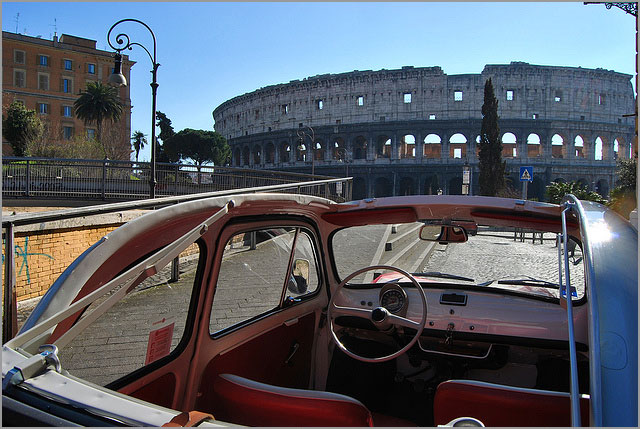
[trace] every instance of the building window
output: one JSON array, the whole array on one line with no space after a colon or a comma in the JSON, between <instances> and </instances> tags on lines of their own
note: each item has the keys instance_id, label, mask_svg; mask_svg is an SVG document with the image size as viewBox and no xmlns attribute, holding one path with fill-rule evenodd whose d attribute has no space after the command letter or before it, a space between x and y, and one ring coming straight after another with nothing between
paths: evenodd
<instances>
[{"instance_id":1,"label":"building window","mask_svg":"<svg viewBox=\"0 0 640 429\"><path fill-rule=\"evenodd\" d=\"M63 109L63 116L68 118L72 117L72 113L73 111L71 106L63 106L62 111Z\"/></svg>"},{"instance_id":2,"label":"building window","mask_svg":"<svg viewBox=\"0 0 640 429\"><path fill-rule=\"evenodd\" d=\"M506 93L506 100L509 101L513 101L514 97L514 91L512 90L507 90Z\"/></svg>"},{"instance_id":3,"label":"building window","mask_svg":"<svg viewBox=\"0 0 640 429\"><path fill-rule=\"evenodd\" d=\"M73 69L72 64L72 60L66 59L64 59L64 69L67 70L71 70Z\"/></svg>"},{"instance_id":4,"label":"building window","mask_svg":"<svg viewBox=\"0 0 640 429\"><path fill-rule=\"evenodd\" d=\"M555 93L554 101L556 102L560 102L562 99L562 92L558 90Z\"/></svg>"},{"instance_id":5,"label":"building window","mask_svg":"<svg viewBox=\"0 0 640 429\"><path fill-rule=\"evenodd\" d=\"M49 75L47 74L39 73L38 76L38 89L41 90L49 90Z\"/></svg>"},{"instance_id":6,"label":"building window","mask_svg":"<svg viewBox=\"0 0 640 429\"><path fill-rule=\"evenodd\" d=\"M404 93L403 96L403 100L405 104L407 104L411 103L412 99L412 94L410 93Z\"/></svg>"},{"instance_id":7,"label":"building window","mask_svg":"<svg viewBox=\"0 0 640 429\"><path fill-rule=\"evenodd\" d=\"M49 105L45 103L39 103L37 104L38 108L38 112L41 114L48 114L49 112Z\"/></svg>"},{"instance_id":8,"label":"building window","mask_svg":"<svg viewBox=\"0 0 640 429\"><path fill-rule=\"evenodd\" d=\"M430 120L434 120L436 119L436 115L434 114L430 114L429 117Z\"/></svg>"},{"instance_id":9,"label":"building window","mask_svg":"<svg viewBox=\"0 0 640 429\"><path fill-rule=\"evenodd\" d=\"M598 97L598 105L604 105L605 103L605 96L603 94L599 94Z\"/></svg>"},{"instance_id":10,"label":"building window","mask_svg":"<svg viewBox=\"0 0 640 429\"><path fill-rule=\"evenodd\" d=\"M45 67L48 67L49 63L49 57L45 55L39 55L38 58L38 65Z\"/></svg>"},{"instance_id":11,"label":"building window","mask_svg":"<svg viewBox=\"0 0 640 429\"><path fill-rule=\"evenodd\" d=\"M462 91L454 91L454 101L462 101L462 97L463 95Z\"/></svg>"},{"instance_id":12,"label":"building window","mask_svg":"<svg viewBox=\"0 0 640 429\"><path fill-rule=\"evenodd\" d=\"M19 50L14 50L14 62L18 64L25 64L25 51Z\"/></svg>"},{"instance_id":13,"label":"building window","mask_svg":"<svg viewBox=\"0 0 640 429\"><path fill-rule=\"evenodd\" d=\"M282 104L282 114L286 115L287 114L289 113L289 108L288 104L284 104L283 106Z\"/></svg>"},{"instance_id":14,"label":"building window","mask_svg":"<svg viewBox=\"0 0 640 429\"><path fill-rule=\"evenodd\" d=\"M538 119L539 115L534 113L532 116L532 119Z\"/></svg>"},{"instance_id":15,"label":"building window","mask_svg":"<svg viewBox=\"0 0 640 429\"><path fill-rule=\"evenodd\" d=\"M317 103L317 108L318 110L322 110L323 108L323 100L318 100Z\"/></svg>"},{"instance_id":16,"label":"building window","mask_svg":"<svg viewBox=\"0 0 640 429\"><path fill-rule=\"evenodd\" d=\"M364 104L364 97L362 96L357 96L357 105L359 106L363 106Z\"/></svg>"},{"instance_id":17,"label":"building window","mask_svg":"<svg viewBox=\"0 0 640 429\"><path fill-rule=\"evenodd\" d=\"M64 139L69 140L73 137L73 127L69 126L64 126L63 129L63 135Z\"/></svg>"},{"instance_id":18,"label":"building window","mask_svg":"<svg viewBox=\"0 0 640 429\"><path fill-rule=\"evenodd\" d=\"M87 72L90 74L94 74L96 73L95 68L95 64L87 64Z\"/></svg>"},{"instance_id":19,"label":"building window","mask_svg":"<svg viewBox=\"0 0 640 429\"><path fill-rule=\"evenodd\" d=\"M63 78L62 83L62 89L64 93L69 93L73 92L72 85L72 80L67 78Z\"/></svg>"},{"instance_id":20,"label":"building window","mask_svg":"<svg viewBox=\"0 0 640 429\"><path fill-rule=\"evenodd\" d=\"M26 85L26 72L23 70L14 70L14 85L15 87L24 88Z\"/></svg>"}]
</instances>

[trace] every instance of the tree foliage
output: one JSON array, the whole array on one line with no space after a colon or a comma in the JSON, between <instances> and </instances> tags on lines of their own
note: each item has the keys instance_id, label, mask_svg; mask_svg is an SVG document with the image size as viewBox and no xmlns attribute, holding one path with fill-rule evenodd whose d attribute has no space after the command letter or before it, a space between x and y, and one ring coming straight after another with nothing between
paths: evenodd
<instances>
[{"instance_id":1,"label":"tree foliage","mask_svg":"<svg viewBox=\"0 0 640 429\"><path fill-rule=\"evenodd\" d=\"M177 153L183 159L190 159L199 167L206 163L212 162L215 165L220 166L225 164L231 155L231 151L224 137L215 131L197 130L186 128L165 141L163 145L165 150L170 153Z\"/></svg>"},{"instance_id":2,"label":"tree foliage","mask_svg":"<svg viewBox=\"0 0 640 429\"><path fill-rule=\"evenodd\" d=\"M498 106L498 101L495 96L492 80L488 79L485 84L484 91L484 102L482 108L482 113L483 117L480 135L479 152L479 186L481 195L490 196L497 196L505 187L505 177L506 161L502 161L502 144L500 140L499 117L497 112Z\"/></svg>"},{"instance_id":3,"label":"tree foliage","mask_svg":"<svg viewBox=\"0 0 640 429\"><path fill-rule=\"evenodd\" d=\"M7 110L6 117L3 118L2 127L2 133L9 143L15 156L23 156L27 155L27 146L41 137L44 131L44 126L34 110L28 110L22 102L13 101Z\"/></svg>"},{"instance_id":4,"label":"tree foliage","mask_svg":"<svg viewBox=\"0 0 640 429\"><path fill-rule=\"evenodd\" d=\"M140 150L144 148L144 147L148 142L146 138L145 134L138 130L134 132L131 138L135 152L136 160L137 164L138 160Z\"/></svg>"},{"instance_id":5,"label":"tree foliage","mask_svg":"<svg viewBox=\"0 0 640 429\"><path fill-rule=\"evenodd\" d=\"M104 120L108 120L115 123L119 120L124 110L124 106L118 95L117 89L113 87L105 85L98 81L87 83L86 89L80 92L80 96L74 103L74 107L76 116L87 124L95 123L97 128L96 139L102 144L102 128Z\"/></svg>"},{"instance_id":6,"label":"tree foliage","mask_svg":"<svg viewBox=\"0 0 640 429\"><path fill-rule=\"evenodd\" d=\"M551 182L546 188L546 198L548 202L555 204L560 204L564 196L568 194L572 194L577 198L581 200L592 201L605 204L606 200L601 195L596 192L590 191L587 190L586 186L576 182L564 183L566 182Z\"/></svg>"},{"instance_id":7,"label":"tree foliage","mask_svg":"<svg viewBox=\"0 0 640 429\"><path fill-rule=\"evenodd\" d=\"M637 158L631 159L619 159L617 167L617 186L611 192L609 206L615 211L628 218L630 213L637 205L636 181L637 179Z\"/></svg>"},{"instance_id":8,"label":"tree foliage","mask_svg":"<svg viewBox=\"0 0 640 429\"><path fill-rule=\"evenodd\" d=\"M178 162L180 157L179 154L173 151L169 140L176 134L173 128L171 120L163 112L157 111L156 114L156 126L160 127L160 132L156 139L156 157L159 162ZM159 138L162 142L162 145L158 140Z\"/></svg>"}]
</instances>

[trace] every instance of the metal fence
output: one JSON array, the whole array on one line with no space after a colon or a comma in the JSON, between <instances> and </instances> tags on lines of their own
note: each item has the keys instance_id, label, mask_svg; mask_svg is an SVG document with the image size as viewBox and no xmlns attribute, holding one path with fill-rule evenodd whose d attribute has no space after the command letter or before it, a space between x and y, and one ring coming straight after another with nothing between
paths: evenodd
<instances>
[{"instance_id":1,"label":"metal fence","mask_svg":"<svg viewBox=\"0 0 640 429\"><path fill-rule=\"evenodd\" d=\"M14 336L17 331L17 310L15 260L14 243L15 227L29 225L50 221L57 221L120 211L144 209L158 209L165 206L209 197L260 192L281 192L320 196L340 202L351 200L351 192L352 178L329 178L320 180L306 181L298 181L291 183L283 183L257 187L253 186L208 192L192 193L179 196L168 196L138 201L129 201L45 212L17 214L7 216L2 218L3 238L5 248L3 294L3 343ZM226 175L218 171L221 176L228 179L227 186L256 183L260 180L286 180L285 176L303 178L310 178L310 175L302 175L282 174L283 177L278 177L279 173L274 173L272 177L250 176L256 170L239 170L226 168ZM46 166L51 169L51 164Z\"/></svg>"},{"instance_id":2,"label":"metal fence","mask_svg":"<svg viewBox=\"0 0 640 429\"><path fill-rule=\"evenodd\" d=\"M147 198L150 192L150 163L124 161L4 157L2 166L3 198L9 199L22 198L40 198L102 200L129 200ZM273 171L222 167L204 166L199 169L193 165L156 163L156 196L161 197L220 191L332 179L332 177ZM351 180L311 186L302 193L321 196L338 201L351 200Z\"/></svg>"}]
</instances>

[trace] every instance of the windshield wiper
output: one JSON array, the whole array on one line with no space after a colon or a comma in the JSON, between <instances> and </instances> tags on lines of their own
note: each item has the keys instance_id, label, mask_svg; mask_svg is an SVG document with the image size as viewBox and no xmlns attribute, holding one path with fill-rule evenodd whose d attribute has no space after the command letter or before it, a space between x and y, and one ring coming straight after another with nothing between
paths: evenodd
<instances>
[{"instance_id":1,"label":"windshield wiper","mask_svg":"<svg viewBox=\"0 0 640 429\"><path fill-rule=\"evenodd\" d=\"M432 277L448 279L465 281L474 282L475 280L470 278L441 272L429 271L430 272L412 273L413 276Z\"/></svg>"},{"instance_id":2,"label":"windshield wiper","mask_svg":"<svg viewBox=\"0 0 640 429\"><path fill-rule=\"evenodd\" d=\"M505 279L496 281L499 284L521 285L530 286L535 286L553 289L558 289L561 287L556 283L550 282L545 280L537 279L527 276L527 278L519 279Z\"/></svg>"}]
</instances>

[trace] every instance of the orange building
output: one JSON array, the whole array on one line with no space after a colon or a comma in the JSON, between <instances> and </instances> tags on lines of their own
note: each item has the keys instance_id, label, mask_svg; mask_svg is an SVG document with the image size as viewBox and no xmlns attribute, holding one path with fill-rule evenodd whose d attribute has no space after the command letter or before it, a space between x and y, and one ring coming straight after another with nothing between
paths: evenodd
<instances>
[{"instance_id":1,"label":"orange building","mask_svg":"<svg viewBox=\"0 0 640 429\"><path fill-rule=\"evenodd\" d=\"M107 84L114 65L113 53L96 49L96 41L65 34L50 40L2 31L2 65L3 69L2 96L3 118L9 105L15 100L22 101L27 109L35 110L46 125L48 130L47 138L51 140L71 140L79 136L91 138L95 136L96 124L85 125L83 121L76 117L73 106L81 91L85 89L87 82L98 81ZM127 86L118 89L124 108L120 121L111 126L107 120L104 125L103 135L109 135L118 158L128 160L131 149L131 109L130 90ZM135 63L123 54L122 72L130 83L130 69ZM12 155L12 149L3 137L2 155Z\"/></svg>"}]
</instances>

